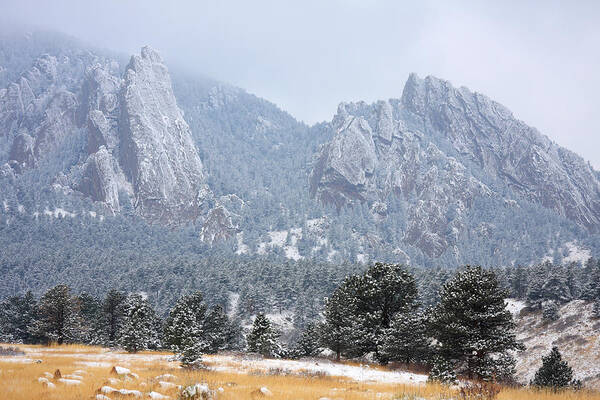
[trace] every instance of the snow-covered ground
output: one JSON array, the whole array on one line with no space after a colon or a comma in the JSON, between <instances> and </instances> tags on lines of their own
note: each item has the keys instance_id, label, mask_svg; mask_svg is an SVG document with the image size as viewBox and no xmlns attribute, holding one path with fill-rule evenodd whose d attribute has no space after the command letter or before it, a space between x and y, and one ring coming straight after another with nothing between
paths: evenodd
<instances>
[{"instance_id":1,"label":"snow-covered ground","mask_svg":"<svg viewBox=\"0 0 600 400\"><path fill-rule=\"evenodd\" d=\"M525 344L526 350L517 355L517 374L520 381L527 384L541 364L541 358L549 353L553 346L557 346L565 359L573 369L574 377L583 381L584 385L600 389L600 320L592 318L592 303L577 300L563 305L559 311L559 317L558 321L548 322L541 319L541 311L533 311L525 310L516 316L517 328L517 339ZM512 309L518 308L514 303Z\"/></svg>"},{"instance_id":2,"label":"snow-covered ground","mask_svg":"<svg viewBox=\"0 0 600 400\"><path fill-rule=\"evenodd\" d=\"M322 359L292 360L272 359L264 359L257 357L251 357L240 354L220 354L218 355L207 355L203 357L210 369L216 371L245 374L260 372L267 374L276 371L280 373L325 375L335 377L341 377L368 383L415 384L422 384L426 382L428 376L409 372L388 370L370 367L366 365L349 365ZM0 361L15 363L32 363L42 357L67 357L75 360L74 364L84 367L99 368L109 368L115 365L127 367L137 365L141 362L159 362L168 368L179 368L179 363L173 360L172 356L159 353L132 354L120 351L113 351L106 349L99 353L73 350L34 347L36 348L25 348L25 356L0 357Z\"/></svg>"},{"instance_id":3,"label":"snow-covered ground","mask_svg":"<svg viewBox=\"0 0 600 400\"><path fill-rule=\"evenodd\" d=\"M262 371L267 372L277 370L293 374L307 373L314 374L322 374L339 377L344 377L363 382L407 384L425 384L428 375L417 374L401 371L393 371L371 368L367 365L357 366L338 363L327 360L299 360L259 359L247 358L236 355L213 355L204 357L210 368L216 371L243 373Z\"/></svg>"}]
</instances>

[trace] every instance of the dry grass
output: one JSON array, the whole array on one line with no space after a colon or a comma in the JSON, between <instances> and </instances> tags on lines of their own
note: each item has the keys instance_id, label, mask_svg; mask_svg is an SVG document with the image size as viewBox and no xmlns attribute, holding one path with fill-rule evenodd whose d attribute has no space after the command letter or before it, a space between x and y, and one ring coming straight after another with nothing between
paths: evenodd
<instances>
[{"instance_id":1,"label":"dry grass","mask_svg":"<svg viewBox=\"0 0 600 400\"><path fill-rule=\"evenodd\" d=\"M316 400L320 398L357 400L368 399L413 399L420 398L441 400L451 398L458 399L458 392L439 385L406 385L363 383L344 378L325 376L257 375L204 371L183 371L175 363L165 360L166 353L144 352L132 357L122 354L117 354L98 347L67 345L48 348L40 346L20 346L31 359L41 359L42 363L27 363L9 362L0 356L0 400L70 400L93 399L98 389L106 384L117 389L135 389L145 393L153 391L170 396L173 400L177 400L177 389L165 389L160 387L154 377L167 373L177 376L176 383L183 385L201 382L208 383L212 389L224 388L217 398L224 400L252 400L251 392L261 387L267 387L273 394L272 399ZM600 400L600 394L589 392L568 392L556 394L548 392L538 392L522 389L503 388L498 396L497 400ZM62 374L72 374L78 370L86 371L80 386L66 386L57 382L54 389L44 387L37 379L46 372L54 373L59 368ZM108 382L112 365L122 365L139 375L139 379L127 381L122 379L113 384ZM113 400L122 399L113 395L108 396Z\"/></svg>"}]
</instances>

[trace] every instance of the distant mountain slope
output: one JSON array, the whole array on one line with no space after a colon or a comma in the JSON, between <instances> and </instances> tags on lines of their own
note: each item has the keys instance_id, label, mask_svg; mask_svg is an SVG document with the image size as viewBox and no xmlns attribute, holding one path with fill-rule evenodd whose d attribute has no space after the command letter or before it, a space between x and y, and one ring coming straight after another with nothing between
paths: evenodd
<instances>
[{"instance_id":1,"label":"distant mountain slope","mask_svg":"<svg viewBox=\"0 0 600 400\"><path fill-rule=\"evenodd\" d=\"M490 265L530 263L545 259L572 259L576 253L594 255L600 250L598 232L598 173L576 155L561 148L511 116L505 108L483 96L438 79L410 77L401 98L372 104L342 102L332 122L306 126L273 104L235 87L171 67L169 72L157 52L147 49L132 58L91 47L56 33L26 33L0 36L0 224L31 224L36 230L43 221L49 238L61 229L58 218L73 218L81 222L81 236L91 224L102 224L110 236L127 220L134 226L158 224L183 231L180 237L193 240L203 256L233 254L245 257L363 263L375 260L401 262L424 266L454 266L467 263Z\"/></svg>"}]
</instances>

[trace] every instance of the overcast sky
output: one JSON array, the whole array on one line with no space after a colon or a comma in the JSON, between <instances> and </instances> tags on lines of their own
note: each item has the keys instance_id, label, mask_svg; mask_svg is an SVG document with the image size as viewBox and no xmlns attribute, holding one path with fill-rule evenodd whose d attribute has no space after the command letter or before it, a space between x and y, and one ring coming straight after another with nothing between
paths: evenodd
<instances>
[{"instance_id":1,"label":"overcast sky","mask_svg":"<svg viewBox=\"0 0 600 400\"><path fill-rule=\"evenodd\" d=\"M330 0L266 1L258 0L135 1L131 0L73 1L51 0L0 0L4 20L59 30L100 46L131 53L147 43L159 50L170 65L177 65L241 87L275 103L299 119L309 123L331 119L339 101L370 101L399 96L410 71L422 76L433 75L482 93L506 105L518 117L559 143L579 153L600 169L600 132L598 118L600 106L600 1L467 1Z\"/></svg>"}]
</instances>

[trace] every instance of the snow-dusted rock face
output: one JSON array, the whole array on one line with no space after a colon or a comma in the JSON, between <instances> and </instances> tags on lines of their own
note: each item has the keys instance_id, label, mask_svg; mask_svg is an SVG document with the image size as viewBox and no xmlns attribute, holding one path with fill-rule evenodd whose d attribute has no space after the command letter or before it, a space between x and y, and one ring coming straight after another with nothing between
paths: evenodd
<instances>
[{"instance_id":1,"label":"snow-dusted rock face","mask_svg":"<svg viewBox=\"0 0 600 400\"><path fill-rule=\"evenodd\" d=\"M523 196L552 210L594 231L600 229L600 186L597 175L590 165L573 152L560 147L534 129L514 118L511 112L503 106L478 93L474 93L465 88L455 89L449 82L431 77L420 79L413 73L406 84L401 101L402 107L417 117L426 132L443 135L460 155L474 162L486 173L498 179Z\"/></svg>"},{"instance_id":2,"label":"snow-dusted rock face","mask_svg":"<svg viewBox=\"0 0 600 400\"><path fill-rule=\"evenodd\" d=\"M12 142L8 163L19 173L34 167L39 159L48 153L56 150L57 145L72 133L76 128L75 120L77 105L77 97L70 89L68 80L63 76L67 73L76 77L81 67L66 60L58 61L56 57L44 55L36 60L31 68L23 73L17 81L9 84L7 88L0 91L0 135L5 137Z\"/></svg>"},{"instance_id":3,"label":"snow-dusted rock face","mask_svg":"<svg viewBox=\"0 0 600 400\"><path fill-rule=\"evenodd\" d=\"M387 214L387 205L395 198L401 201L405 209L406 226L402 228L403 241L435 259L478 227L469 225L469 217L479 198L500 198L502 193L538 204L592 231L597 231L600 226L600 185L595 171L580 157L558 146L532 128L515 119L507 109L483 96L463 88L455 89L447 82L431 77L422 80L411 74L400 99L381 101L371 105L362 102L341 104L330 126L335 133L331 141L321 146L309 178L311 195L324 203L335 205L338 209L358 202L367 203L376 222L382 222ZM514 200L506 200L504 206L519 206Z\"/></svg>"},{"instance_id":4,"label":"snow-dusted rock face","mask_svg":"<svg viewBox=\"0 0 600 400\"><path fill-rule=\"evenodd\" d=\"M149 47L144 47L140 55L133 56L126 70L124 87L121 92L122 104L120 127L120 161L124 171L132 183L135 193L135 205L141 215L151 220L172 224L197 219L203 199L199 196L201 187L205 181L203 166L191 136L190 130L175 100L168 71L158 53Z\"/></svg>"},{"instance_id":5,"label":"snow-dusted rock face","mask_svg":"<svg viewBox=\"0 0 600 400\"><path fill-rule=\"evenodd\" d=\"M175 226L199 219L203 220L209 209L206 200L212 196L206 184L206 175L188 126L176 102L167 68L156 51L145 46L139 55L134 55L122 75L116 61L86 52L73 58L44 55L38 58L31 67L16 81L0 91L0 138L7 145L6 156L1 161L17 175L38 166L42 160L48 160L58 170L54 183L60 183L60 187L73 189L102 204L112 213L120 212L122 200L128 198L138 214L150 221ZM214 230L221 223L231 222L228 218L217 218L215 209L211 225ZM215 237L225 237L232 226L226 224ZM70 158L74 164L62 166L64 157ZM65 155L61 153L66 145L69 149Z\"/></svg>"}]
</instances>

